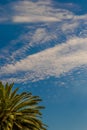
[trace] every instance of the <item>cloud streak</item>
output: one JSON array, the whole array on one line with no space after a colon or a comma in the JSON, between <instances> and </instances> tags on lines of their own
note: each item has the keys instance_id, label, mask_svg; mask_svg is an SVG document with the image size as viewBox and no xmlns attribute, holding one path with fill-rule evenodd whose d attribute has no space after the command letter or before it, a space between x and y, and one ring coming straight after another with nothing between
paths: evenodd
<instances>
[{"instance_id":1,"label":"cloud streak","mask_svg":"<svg viewBox=\"0 0 87 130\"><path fill-rule=\"evenodd\" d=\"M9 64L5 66L0 69L0 73L1 75L6 74L6 75L11 74L16 74L20 72L24 72L24 74L22 78L24 77L24 80L29 80L34 81L44 79L51 76L58 77L62 74L64 74L68 72L73 70L75 68L80 67L84 65L87 65L87 38L83 39L84 38L78 38L76 37L72 39L67 41L66 43L62 43L61 45L58 45L54 47L38 53L36 54L31 55L27 57L26 58L19 61L14 64ZM83 45L84 43L84 47Z\"/></svg>"},{"instance_id":2,"label":"cloud streak","mask_svg":"<svg viewBox=\"0 0 87 130\"><path fill-rule=\"evenodd\" d=\"M75 5L71 3L64 4L64 7L68 7L64 9L63 9L61 5L61 3L57 3L58 4L58 8L53 6L56 4L56 3L52 1L53 0L48 0L43 2L43 0L37 0L36 2L28 0L22 1L18 0L20 1L12 2L4 6L0 7L0 22L4 22L19 23L29 23L46 22L60 22L64 20L83 20L83 21L87 20L87 16L86 14L84 15L76 15L72 12L67 9L71 7L76 8L77 8L76 5Z\"/></svg>"},{"instance_id":3,"label":"cloud streak","mask_svg":"<svg viewBox=\"0 0 87 130\"><path fill-rule=\"evenodd\" d=\"M12 63L4 65L0 68L0 77L6 80L4 77L4 75L8 77L9 81L20 82L24 82L28 80L33 81L41 80L52 76L57 77L58 77L63 74L65 74L71 71L75 68L80 67L84 65L87 65L87 59L86 61L87 53L87 31L82 27L82 23L87 25L86 21L87 15L80 15L82 16L77 15L77 16L72 12L66 9L58 8L54 8L52 5L51 1L44 1L46 2L40 1L35 2L29 1L20 1L15 3L15 2L8 5L10 11L12 11L11 16L8 17L9 21L13 23L35 23L32 25L28 25L27 27L27 31L29 26L29 31L26 32L20 35L18 39L13 41L10 43L14 49L11 54L8 58L9 60L13 59L13 65ZM43 48L43 46L47 46L42 50L35 52L32 55L29 50L29 49L37 47L41 47ZM76 30L76 29L80 30L80 37L77 37ZM6 50L6 54L9 53L8 50L12 50L10 45L10 49L9 48L4 50L5 51ZM61 37L65 37L64 44L61 40ZM84 39L82 33L85 34ZM20 44L19 48L18 49L17 45ZM51 41L53 41L53 46L51 42ZM2 21L4 20L1 17ZM32 28L34 29L30 29L30 27ZM41 22L43 23L38 23Z\"/></svg>"},{"instance_id":4,"label":"cloud streak","mask_svg":"<svg viewBox=\"0 0 87 130\"><path fill-rule=\"evenodd\" d=\"M18 4L14 5L14 14L12 18L12 21L15 22L20 23L25 22L23 23L31 22L35 22L33 23L38 22L55 22L59 21L58 22L64 19L71 19L73 17L73 13L70 12L66 10L62 9L62 12L61 9L54 8L52 5L51 1L47 0L49 1L40 1L38 0L37 2L25 1L19 2Z\"/></svg>"},{"instance_id":5,"label":"cloud streak","mask_svg":"<svg viewBox=\"0 0 87 130\"><path fill-rule=\"evenodd\" d=\"M1 21L0 19L1 23L3 21L4 23L6 19L6 22L21 23L27 23L34 22L32 23L41 22L59 22L66 19L70 20L71 19L74 17L74 14L66 9L56 8L53 7L53 4L51 0L44 1L44 2L41 0L41 1L39 0L35 2L29 1L30 0L27 0L23 1L13 2L4 7L3 5L3 10L1 10L1 19L0 17ZM9 14L10 11L10 16ZM5 17L4 19L2 18Z\"/></svg>"}]
</instances>

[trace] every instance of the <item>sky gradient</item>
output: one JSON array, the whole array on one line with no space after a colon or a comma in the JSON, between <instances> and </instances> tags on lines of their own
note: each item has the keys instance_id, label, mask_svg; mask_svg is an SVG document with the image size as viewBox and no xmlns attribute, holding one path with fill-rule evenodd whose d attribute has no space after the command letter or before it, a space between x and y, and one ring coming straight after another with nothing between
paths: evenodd
<instances>
[{"instance_id":1,"label":"sky gradient","mask_svg":"<svg viewBox=\"0 0 87 130\"><path fill-rule=\"evenodd\" d=\"M35 95L39 95L43 100L42 104L47 107L43 112L43 120L48 126L48 130L87 130L87 4L86 0L25 0L14 0L14 2L11 0L0 0L0 80L4 83L8 82L10 83L14 82L15 83L14 87L19 86L20 88L20 92L25 91L31 91Z\"/></svg>"}]
</instances>

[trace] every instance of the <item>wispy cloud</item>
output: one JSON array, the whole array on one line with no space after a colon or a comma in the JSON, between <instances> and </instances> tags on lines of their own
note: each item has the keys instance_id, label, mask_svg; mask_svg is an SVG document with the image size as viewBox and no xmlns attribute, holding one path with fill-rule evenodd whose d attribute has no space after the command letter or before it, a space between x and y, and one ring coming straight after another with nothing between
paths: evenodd
<instances>
[{"instance_id":1,"label":"wispy cloud","mask_svg":"<svg viewBox=\"0 0 87 130\"><path fill-rule=\"evenodd\" d=\"M4 7L3 6L3 10L7 13L3 13L3 11L1 11L1 13L2 15L0 16L5 15L3 16L7 18L8 15L8 22L19 23L24 23L35 22L33 23L38 22L60 22L61 20L68 19L72 19L73 17L73 13L67 10L68 9L54 8L53 4L51 0L44 1L44 2L41 0L41 1L39 0L35 2L27 0L23 1L21 1L13 2ZM10 11L10 16L9 14ZM3 17L2 20L3 22ZM6 21L7 23L7 20Z\"/></svg>"},{"instance_id":2,"label":"wispy cloud","mask_svg":"<svg viewBox=\"0 0 87 130\"><path fill-rule=\"evenodd\" d=\"M73 31L78 27L80 23L78 22L73 21L70 23L67 22L63 24L61 28L62 28L62 31L66 33L68 31Z\"/></svg>"},{"instance_id":3,"label":"wispy cloud","mask_svg":"<svg viewBox=\"0 0 87 130\"><path fill-rule=\"evenodd\" d=\"M58 45L54 47L38 53L33 55L31 55L22 60L19 61L14 64L9 64L5 66L0 69L0 73L1 75L6 74L16 74L20 72L24 72L23 77L24 80L29 80L34 81L44 79L50 76L58 77L59 76L62 74L66 73L74 69L74 68L81 67L83 65L87 65L87 38L83 39L84 38L78 38L76 37L72 39L67 41L66 43L62 43L61 45ZM20 82L22 81L19 77Z\"/></svg>"},{"instance_id":4,"label":"wispy cloud","mask_svg":"<svg viewBox=\"0 0 87 130\"><path fill-rule=\"evenodd\" d=\"M73 17L73 14L72 13L62 9L62 13L60 9L53 8L52 5L51 1L43 1L45 2L41 1L34 2L26 1L22 1L24 2L19 2L19 4L18 5L14 5L14 13L15 11L13 18L12 16L12 21L15 22L21 22L19 23L24 22L54 22L61 21L63 19L69 19Z\"/></svg>"},{"instance_id":5,"label":"wispy cloud","mask_svg":"<svg viewBox=\"0 0 87 130\"><path fill-rule=\"evenodd\" d=\"M83 28L83 24L87 25L86 21L87 17L87 15L76 15L72 12L67 9L57 8L52 5L52 1L39 1L39 0L35 2L24 0L26 1L21 1L15 2L8 4L9 10L8 8L7 15L11 10L11 14L6 21L7 22L8 21L14 23L30 23L30 22L34 23L33 25L29 24L27 25L26 29L23 34L20 34L19 39L15 40L10 43L10 47L6 47L9 49L4 48L4 50L6 54L10 51L11 55L9 53L8 60L9 58L11 62L7 64L0 68L0 76L4 81L3 75L8 76L5 80L8 79L9 81L20 82L24 82L28 80L34 81L39 80L41 80L51 76L58 77L61 75L71 71L75 68L80 67L83 65L87 65L87 59L86 61L87 53L87 32L86 28ZM29 50L35 47L39 47L41 51L34 52L32 55ZM0 21L5 21L5 17L2 17ZM79 33L79 37L77 31L76 33L76 29L80 30ZM14 49L11 53L11 48L15 48ZM3 57L3 52L2 55L0 53L0 57ZM19 43L21 47L17 47ZM61 41L61 37L62 37L63 41ZM64 41L63 37L66 37ZM43 22L41 23L38 25L39 22ZM70 4L67 4L67 8L68 6ZM45 48L41 50L42 49L40 47ZM4 7L5 9L8 7ZM53 42L53 46L52 44L51 42Z\"/></svg>"},{"instance_id":6,"label":"wispy cloud","mask_svg":"<svg viewBox=\"0 0 87 130\"><path fill-rule=\"evenodd\" d=\"M84 15L76 15L72 12L67 9L74 7L72 8L78 8L77 6L72 3L64 3L63 6L65 9L63 9L61 5L62 5L62 4L58 2L58 7L54 6L56 3L51 0L46 0L48 1L44 0L45 1L41 0L33 1L28 0L22 1L19 0L15 2L11 2L4 6L0 7L0 22L4 22L21 23L29 23L33 22L31 23L42 22L59 22L63 20L73 20L71 19L78 20L85 20L87 19L87 15L86 14Z\"/></svg>"},{"instance_id":7,"label":"wispy cloud","mask_svg":"<svg viewBox=\"0 0 87 130\"><path fill-rule=\"evenodd\" d=\"M60 32L59 30L58 32L58 28L56 31L56 27L55 24L49 25L51 24L44 25L46 24L42 24L38 26L36 25L33 26L33 29L31 29L32 26L25 27L27 28L24 31L24 33L20 34L18 38L16 40L12 40L10 44L6 49L5 47L3 51L2 49L2 53L0 55L2 58L4 53L4 55L8 55L8 57L4 57L5 59L9 58L7 59L10 60L12 59L14 62L18 56L19 59L24 57L26 56L26 52L29 52L27 53L29 56L29 53L32 47L33 48L38 47L43 49L43 45L45 50L47 47L48 49L51 45L50 41L51 42L54 42L55 41L59 38ZM12 55L9 55L9 51L10 53ZM51 28L52 27L54 28Z\"/></svg>"}]
</instances>

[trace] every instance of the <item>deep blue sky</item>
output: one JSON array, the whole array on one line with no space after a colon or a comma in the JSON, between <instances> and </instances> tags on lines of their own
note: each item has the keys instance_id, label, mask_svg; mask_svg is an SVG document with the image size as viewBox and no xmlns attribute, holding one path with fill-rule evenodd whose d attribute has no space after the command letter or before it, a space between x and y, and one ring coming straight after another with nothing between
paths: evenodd
<instances>
[{"instance_id":1,"label":"deep blue sky","mask_svg":"<svg viewBox=\"0 0 87 130\"><path fill-rule=\"evenodd\" d=\"M42 104L47 108L43 111L43 119L45 123L49 126L48 130L87 130L87 57L87 4L86 0L35 0L29 1L31 0L15 0L14 2L11 0L0 0L0 79L4 83L8 81L9 83L14 82L15 86L13 87L20 86L20 91L31 91L35 95L39 95L43 100Z\"/></svg>"}]
</instances>

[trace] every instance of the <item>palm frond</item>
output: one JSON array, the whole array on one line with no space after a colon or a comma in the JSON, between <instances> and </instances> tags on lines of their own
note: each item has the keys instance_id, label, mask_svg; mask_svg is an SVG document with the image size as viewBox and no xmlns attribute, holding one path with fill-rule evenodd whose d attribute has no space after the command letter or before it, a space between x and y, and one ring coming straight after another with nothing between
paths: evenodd
<instances>
[{"instance_id":1,"label":"palm frond","mask_svg":"<svg viewBox=\"0 0 87 130\"><path fill-rule=\"evenodd\" d=\"M41 121L42 114L40 110L45 108L43 106L39 106L39 102L43 101L42 100L39 96L34 96L30 93L26 92L18 93L19 88L17 88L13 90L13 85L14 85L13 83L11 84L6 83L6 85L3 85L0 81L0 130L26 130L24 129L29 130L46 130L47 126Z\"/></svg>"}]
</instances>

